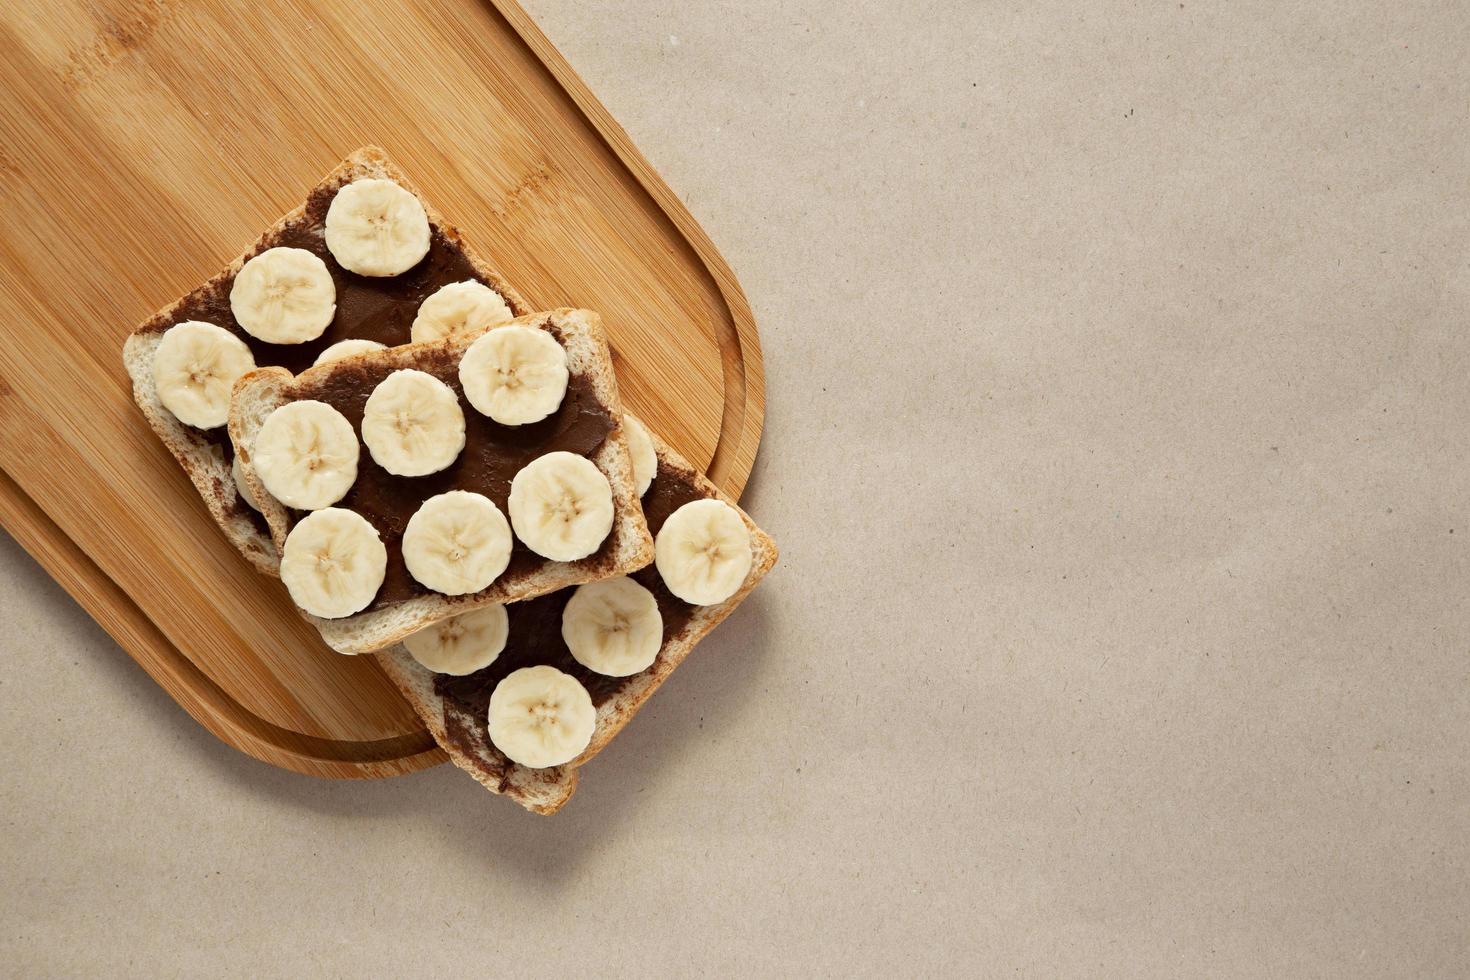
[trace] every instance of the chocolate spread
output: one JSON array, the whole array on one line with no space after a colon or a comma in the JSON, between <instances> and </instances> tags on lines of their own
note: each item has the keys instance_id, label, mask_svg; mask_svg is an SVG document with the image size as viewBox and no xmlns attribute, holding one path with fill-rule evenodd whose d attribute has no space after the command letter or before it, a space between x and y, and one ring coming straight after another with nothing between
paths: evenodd
<instances>
[{"instance_id":1,"label":"chocolate spread","mask_svg":"<svg viewBox=\"0 0 1470 980\"><path fill-rule=\"evenodd\" d=\"M561 635L561 615L574 590L569 588L527 601L506 605L510 627L505 648L490 666L466 676L435 675L435 690L444 700L444 718L448 740L483 765L482 754L501 761L487 737L488 702L497 683L516 669L548 664L576 678L587 689L595 706L605 703L633 678L610 677L588 670L572 657ZM669 515L684 504L704 497L688 475L662 464L642 501L651 534L656 535ZM671 595L652 564L630 576L654 594L663 620L663 648L684 632L696 607ZM504 778L503 763L497 769L486 768L494 777Z\"/></svg>"},{"instance_id":2,"label":"chocolate spread","mask_svg":"<svg viewBox=\"0 0 1470 980\"><path fill-rule=\"evenodd\" d=\"M401 556L401 538L408 521L427 498L451 490L466 490L486 495L506 515L511 481L520 469L539 456L558 450L586 457L593 456L613 428L613 420L586 376L573 373L560 407L543 422L507 427L479 413L465 399L458 377L459 356L447 350L416 353L412 366L438 378L451 388L459 399L466 426L466 447L449 467L437 473L419 477L394 476L377 464L361 441L357 480L345 496L333 506L352 510L367 519L378 531L389 555L384 582L369 610L434 593L410 576ZM297 388L295 398L321 400L339 411L360 434L364 404L378 383L398 368L381 363L337 369L328 378ZM496 583L512 583L542 569L548 562L514 537L509 565ZM607 561L615 536L611 534L598 551L574 564L594 564ZM291 524L305 516L305 512L291 512Z\"/></svg>"},{"instance_id":3,"label":"chocolate spread","mask_svg":"<svg viewBox=\"0 0 1470 980\"><path fill-rule=\"evenodd\" d=\"M228 299L234 276L205 285L186 296L169 317L155 328L160 332L188 319L210 322L240 337L250 347L258 367L281 366L297 374L311 365L324 348L343 340L358 338L395 346L409 342L411 325L423 300L446 284L479 278L457 238L431 222L430 248L425 258L410 270L393 277L366 277L344 270L329 253L324 240L325 214L338 188L325 186L312 191L302 213L260 242L246 255L247 259L271 247L297 247L313 253L323 260L335 284L337 309L333 319L319 339L296 345L269 344L249 335L234 318ZM233 448L225 426L196 432L221 449L226 464L233 459ZM242 501L236 506L265 531L265 521Z\"/></svg>"}]
</instances>

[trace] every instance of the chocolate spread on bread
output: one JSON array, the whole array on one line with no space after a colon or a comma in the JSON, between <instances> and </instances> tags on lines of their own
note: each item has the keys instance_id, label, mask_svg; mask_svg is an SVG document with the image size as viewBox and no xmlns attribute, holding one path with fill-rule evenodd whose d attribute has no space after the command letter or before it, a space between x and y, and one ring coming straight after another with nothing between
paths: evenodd
<instances>
[{"instance_id":1,"label":"chocolate spread on bread","mask_svg":"<svg viewBox=\"0 0 1470 980\"><path fill-rule=\"evenodd\" d=\"M518 426L505 426L479 413L465 399L458 377L459 356L443 350L430 350L417 357L413 367L437 377L458 396L465 421L466 447L448 468L428 476L406 477L390 474L375 462L365 446L361 448L356 481L346 495L333 506L354 511L368 520L378 531L389 554L385 579L370 610L435 592L413 579L402 560L401 539L407 523L426 498L455 489L483 494L506 514L511 481L524 465L551 451L567 451L586 458L596 454L615 424L585 375L572 373L563 402L553 414L541 422ZM360 433L364 405L376 386L396 368L383 365L343 365L315 384L304 384L295 392L295 399L315 399L333 406ZM549 562L514 538L509 566L496 582L513 582L537 572ZM616 537L610 534L599 550L580 563L605 562ZM306 514L292 511L292 525ZM554 326L551 333L564 343Z\"/></svg>"},{"instance_id":2,"label":"chocolate spread on bread","mask_svg":"<svg viewBox=\"0 0 1470 980\"><path fill-rule=\"evenodd\" d=\"M169 317L154 328L160 333L187 319L210 322L238 336L250 348L258 367L279 366L298 374L310 366L323 349L345 339L367 339L392 347L410 342L410 328L422 302L445 284L479 278L458 240L431 222L430 248L425 258L407 272L391 277L367 277L347 271L336 262L325 245L325 216L338 187L315 188L307 200L304 212L252 249L246 260L271 247L298 247L322 258L335 284L337 309L333 319L319 339L296 345L269 344L248 334L233 317L229 297L233 276L195 290L183 299ZM227 464L234 456L226 426L197 431L221 450ZM241 501L235 506L268 535L264 519Z\"/></svg>"},{"instance_id":3,"label":"chocolate spread on bread","mask_svg":"<svg viewBox=\"0 0 1470 980\"><path fill-rule=\"evenodd\" d=\"M561 615L574 590L564 589L538 598L506 605L510 630L505 648L490 666L466 676L434 675L434 691L444 699L444 721L449 741L483 766L483 754L500 761L501 755L490 746L486 732L489 699L499 681L518 668L547 664L575 677L585 687L598 707L615 695L631 678L610 677L588 670L572 657L561 635ZM661 463L642 503L650 531L655 537L666 519L683 504L705 497L690 477ZM664 585L655 567L651 564L630 576L653 593L663 620L663 647L683 633L697 608L672 595ZM486 769L493 777L504 778L502 768Z\"/></svg>"}]
</instances>

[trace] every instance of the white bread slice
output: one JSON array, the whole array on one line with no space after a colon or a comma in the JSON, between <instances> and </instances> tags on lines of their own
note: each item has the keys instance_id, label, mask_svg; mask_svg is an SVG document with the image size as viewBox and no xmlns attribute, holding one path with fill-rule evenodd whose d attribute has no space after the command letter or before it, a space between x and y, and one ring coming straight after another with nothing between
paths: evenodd
<instances>
[{"instance_id":1,"label":"white bread slice","mask_svg":"<svg viewBox=\"0 0 1470 980\"><path fill-rule=\"evenodd\" d=\"M229 464L219 449L200 431L178 421L161 403L154 384L153 359L164 330L172 323L177 309L195 296L224 286L225 290L245 261L272 245L287 227L301 218L307 208L304 203L275 222L255 243L205 284L146 319L125 341L123 360L132 381L134 398L152 427L188 475L226 536L258 571L275 576L278 570L278 555L271 538L253 521L247 505L240 501ZM308 192L308 197L320 190L334 190L354 180L373 177L391 179L421 198L431 225L462 250L477 274L499 292L517 316L534 310L487 262L478 257L380 148L366 145L350 154Z\"/></svg>"},{"instance_id":2,"label":"white bread slice","mask_svg":"<svg viewBox=\"0 0 1470 980\"><path fill-rule=\"evenodd\" d=\"M613 491L614 519L607 546L595 556L575 562L547 562L529 575L513 579L503 576L485 590L465 596L450 597L432 593L339 619L323 619L301 612L317 628L328 645L341 653L364 653L382 649L435 622L485 605L529 599L564 587L637 570L653 560L653 546L635 490L610 352L596 312L563 309L516 318L513 324L552 331L561 336L572 375L589 380L593 394L609 415L614 427L590 459L608 479ZM456 363L481 332L457 334L438 341L370 351L311 368L294 377L282 369L268 368L250 372L237 381L231 399L229 431L244 477L261 507L277 550L282 550L291 525L289 510L267 492L254 469L251 453L260 427L273 410L312 391L313 386L348 376L366 366L384 375L393 370L420 367L446 353Z\"/></svg>"},{"instance_id":3,"label":"white bread slice","mask_svg":"<svg viewBox=\"0 0 1470 980\"><path fill-rule=\"evenodd\" d=\"M484 718L478 722L477 750L469 754L447 736L444 699L434 691L434 674L417 662L401 643L379 654L377 659L453 762L493 793L506 795L526 809L543 814L554 813L567 802L577 786L579 768L602 750L709 631L729 616L777 561L777 546L742 509L660 439L654 436L660 475L673 471L694 484L701 495L722 500L739 510L751 534L753 565L739 591L721 604L696 608L683 631L666 642L650 669L622 680L614 695L598 707L595 732L587 749L574 761L556 768L532 769L510 762L489 740Z\"/></svg>"}]
</instances>

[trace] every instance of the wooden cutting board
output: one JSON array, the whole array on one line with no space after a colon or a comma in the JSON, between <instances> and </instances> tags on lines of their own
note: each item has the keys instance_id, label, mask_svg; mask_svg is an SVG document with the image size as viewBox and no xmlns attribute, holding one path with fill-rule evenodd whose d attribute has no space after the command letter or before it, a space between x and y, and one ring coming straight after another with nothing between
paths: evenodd
<instances>
[{"instance_id":1,"label":"wooden cutting board","mask_svg":"<svg viewBox=\"0 0 1470 980\"><path fill-rule=\"evenodd\" d=\"M381 777L434 765L444 758L370 657L336 656L292 610L278 581L256 575L223 539L186 478L135 409L120 358L121 342L135 324L224 266L345 153L366 142L384 146L439 208L535 305L595 307L606 317L625 401L677 448L737 497L749 474L762 427L763 384L756 328L735 278L689 214L514 0L353 0L235 3L171 0L10 0L0 15L0 518L11 533L188 712L223 740L268 763L324 777Z\"/></svg>"}]
</instances>

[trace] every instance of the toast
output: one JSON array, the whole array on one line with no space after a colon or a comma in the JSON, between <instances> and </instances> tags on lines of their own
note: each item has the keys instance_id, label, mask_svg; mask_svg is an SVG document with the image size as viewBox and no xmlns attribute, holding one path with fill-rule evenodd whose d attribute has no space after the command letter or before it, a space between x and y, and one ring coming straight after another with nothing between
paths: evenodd
<instances>
[{"instance_id":1,"label":"toast","mask_svg":"<svg viewBox=\"0 0 1470 980\"><path fill-rule=\"evenodd\" d=\"M241 499L231 472L232 448L223 427L205 431L180 422L161 403L154 383L153 360L164 331L179 321L195 318L210 321L247 341L255 352L258 367L280 364L271 355L297 360L313 356L321 348L352 334L340 335L335 324L315 343L291 346L263 344L248 336L232 317L227 299L234 278L246 260L285 240L316 253L334 273L346 276L312 228L317 214L341 186L362 178L387 178L406 188L424 203L436 247L455 261L451 264L432 268L434 254L425 260L423 271L406 273L430 288L471 275L497 291L515 315L525 315L533 309L490 265L472 251L380 148L369 146L355 150L310 190L304 203L277 221L249 248L209 281L145 320L125 341L123 359L132 382L134 397L148 421L193 482L210 513L230 541L257 570L274 576L278 568L278 554L264 519ZM409 342L409 324L377 324L381 340L391 346Z\"/></svg>"},{"instance_id":2,"label":"toast","mask_svg":"<svg viewBox=\"0 0 1470 980\"><path fill-rule=\"evenodd\" d=\"M728 617L776 562L778 551L773 541L729 498L662 441L653 436L659 469L645 500L659 492L659 481L674 481L687 488L689 498L715 498L736 507L750 532L754 560L743 584L732 597L714 606L687 606L687 621L671 630L666 620L665 639L652 666L640 673L623 678L597 677L574 663L565 648L536 650L510 664L493 662L478 681L482 689L510 669L540 661L576 672L598 687L596 725L590 744L580 756L564 766L536 770L510 762L489 740L485 717L472 717L441 691L462 684L476 685L477 675L459 678L436 675L417 662L401 643L379 654L377 659L453 762L493 793L506 795L525 808L541 814L552 814L565 804L577 787L579 768L603 749L711 629ZM532 614L537 605L549 606L548 613L557 617L571 590L510 607L512 633L516 630L517 616ZM658 592L661 609L672 599L657 579L657 570L650 565L633 576L641 583ZM664 515L647 504L651 530L656 534Z\"/></svg>"},{"instance_id":3,"label":"toast","mask_svg":"<svg viewBox=\"0 0 1470 980\"><path fill-rule=\"evenodd\" d=\"M428 497L453 488L485 494L504 512L510 476L528 461L559 447L556 440L595 413L599 423L585 453L611 485L614 513L612 528L594 555L567 563L538 557L516 539L509 568L484 590L454 597L427 590L390 559L389 578L366 610L342 618L324 619L302 612L334 650L344 653L376 652L437 621L486 605L520 601L570 586L635 570L653 560L653 546L635 490L611 356L597 313L566 309L516 318L511 324L548 331L565 348L571 378L567 394L557 412L544 421L515 428L500 426L464 404L468 441L454 464L442 472L420 477L396 477L379 468L364 451L354 485L336 506L364 513L391 551L401 539L406 518ZM436 375L464 402L457 375L458 361L483 331L473 331L435 341L366 352L313 367L294 377L279 368L256 369L237 380L232 394L228 427L244 476L269 527L275 550L284 552L288 533L302 515L271 497L252 464L253 444L266 418L279 407L296 400L320 399L331 403L357 426L367 394L395 370L416 369Z\"/></svg>"}]
</instances>

